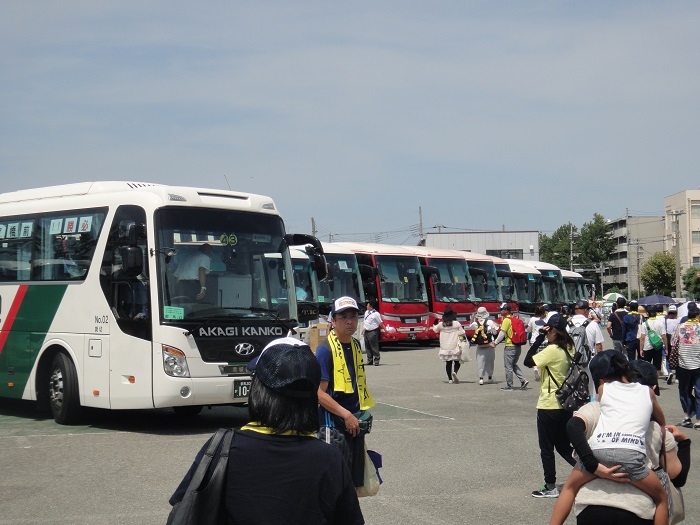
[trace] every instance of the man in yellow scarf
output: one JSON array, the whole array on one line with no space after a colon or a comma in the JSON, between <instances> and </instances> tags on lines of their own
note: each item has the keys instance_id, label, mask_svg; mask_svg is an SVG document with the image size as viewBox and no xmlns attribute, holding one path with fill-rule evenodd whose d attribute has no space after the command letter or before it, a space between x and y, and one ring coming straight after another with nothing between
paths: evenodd
<instances>
[{"instance_id":1,"label":"man in yellow scarf","mask_svg":"<svg viewBox=\"0 0 700 525\"><path fill-rule=\"evenodd\" d=\"M320 422L323 437L324 432L331 438L329 429L342 431L350 451L355 451L356 445L364 442L360 432L359 419L354 415L361 410L369 409L374 403L366 384L364 365L359 342L352 337L358 328L359 310L356 300L350 297L341 297L335 301L332 316L335 329L330 332L327 340L321 342L316 351L316 357L321 367L321 380L318 393L320 408ZM361 486L363 478L356 479L356 472L363 473L364 457L358 457L357 462L353 461L353 467L357 466L359 472L351 468L356 486Z\"/></svg>"}]
</instances>

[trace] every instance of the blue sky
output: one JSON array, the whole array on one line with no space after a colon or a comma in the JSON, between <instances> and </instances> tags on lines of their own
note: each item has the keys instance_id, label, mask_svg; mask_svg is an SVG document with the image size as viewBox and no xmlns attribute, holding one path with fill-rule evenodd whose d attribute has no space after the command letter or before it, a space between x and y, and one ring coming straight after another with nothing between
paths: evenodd
<instances>
[{"instance_id":1,"label":"blue sky","mask_svg":"<svg viewBox=\"0 0 700 525\"><path fill-rule=\"evenodd\" d=\"M611 219L630 213L663 213L663 196L698 187L700 108L700 3L692 1L435 1L323 2L289 1L134 2L5 0L0 5L0 191L88 180L133 180L240 190L273 196L291 232L309 232L314 216L322 239L359 240L353 233L394 232L365 239L413 244L421 206L425 231L436 225L476 229L530 229L550 232L568 221L580 226L598 212Z\"/></svg>"}]
</instances>

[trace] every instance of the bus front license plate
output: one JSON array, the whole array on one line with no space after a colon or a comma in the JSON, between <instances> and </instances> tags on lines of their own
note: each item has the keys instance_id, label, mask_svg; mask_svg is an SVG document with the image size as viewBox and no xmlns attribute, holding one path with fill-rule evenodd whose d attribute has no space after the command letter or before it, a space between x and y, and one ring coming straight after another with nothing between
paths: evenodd
<instances>
[{"instance_id":1,"label":"bus front license plate","mask_svg":"<svg viewBox=\"0 0 700 525\"><path fill-rule=\"evenodd\" d=\"M408 339L410 340L414 340L416 339L416 335L415 333L412 333L408 334Z\"/></svg>"},{"instance_id":2,"label":"bus front license plate","mask_svg":"<svg viewBox=\"0 0 700 525\"><path fill-rule=\"evenodd\" d=\"M246 398L248 397L252 381L249 379L234 379L233 386L233 398Z\"/></svg>"}]
</instances>

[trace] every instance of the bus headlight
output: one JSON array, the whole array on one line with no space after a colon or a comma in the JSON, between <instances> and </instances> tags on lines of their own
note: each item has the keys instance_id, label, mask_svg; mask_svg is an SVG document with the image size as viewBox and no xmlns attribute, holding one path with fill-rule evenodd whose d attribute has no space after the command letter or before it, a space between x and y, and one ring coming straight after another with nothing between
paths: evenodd
<instances>
[{"instance_id":1,"label":"bus headlight","mask_svg":"<svg viewBox=\"0 0 700 525\"><path fill-rule=\"evenodd\" d=\"M164 370L167 375L175 377L190 377L190 374L185 354L179 350L170 346L162 345L162 350Z\"/></svg>"}]
</instances>

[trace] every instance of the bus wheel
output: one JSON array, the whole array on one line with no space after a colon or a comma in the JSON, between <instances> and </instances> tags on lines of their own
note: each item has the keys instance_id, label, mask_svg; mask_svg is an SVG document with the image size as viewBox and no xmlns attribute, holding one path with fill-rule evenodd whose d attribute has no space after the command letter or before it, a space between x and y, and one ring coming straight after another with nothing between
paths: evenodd
<instances>
[{"instance_id":1,"label":"bus wheel","mask_svg":"<svg viewBox=\"0 0 700 525\"><path fill-rule=\"evenodd\" d=\"M174 412L180 417L189 418L197 416L202 410L204 406L198 405L192 405L188 406L179 406L173 407Z\"/></svg>"},{"instance_id":2,"label":"bus wheel","mask_svg":"<svg viewBox=\"0 0 700 525\"><path fill-rule=\"evenodd\" d=\"M69 425L77 422L80 416L81 410L79 395L77 374L74 366L70 358L65 353L57 353L52 362L49 378L49 401L52 414L57 423Z\"/></svg>"}]
</instances>

